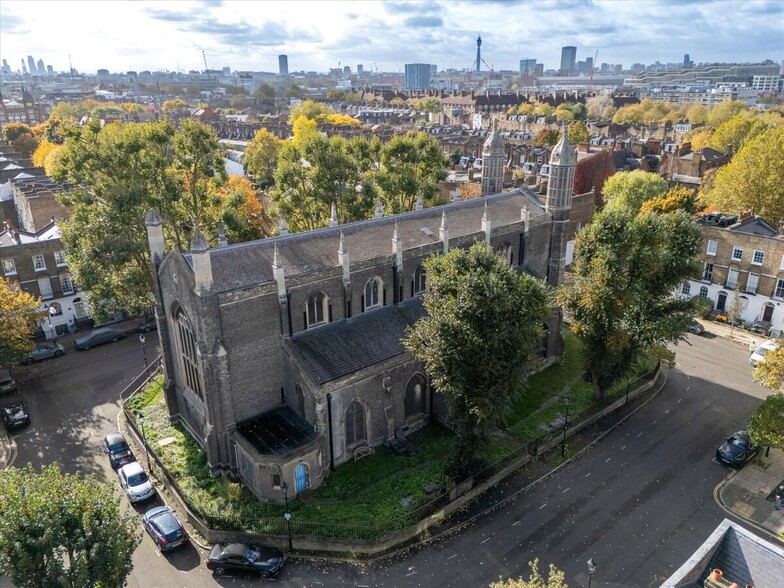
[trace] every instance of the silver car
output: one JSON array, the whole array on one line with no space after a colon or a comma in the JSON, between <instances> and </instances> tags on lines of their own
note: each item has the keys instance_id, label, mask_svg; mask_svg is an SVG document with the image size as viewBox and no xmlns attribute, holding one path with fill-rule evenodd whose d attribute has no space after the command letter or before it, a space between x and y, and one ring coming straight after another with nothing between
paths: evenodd
<instances>
[{"instance_id":1,"label":"silver car","mask_svg":"<svg viewBox=\"0 0 784 588\"><path fill-rule=\"evenodd\" d=\"M45 343L39 345L32 351L29 354L22 358L21 363L28 365L40 360L62 356L65 352L64 346L58 343Z\"/></svg>"},{"instance_id":2,"label":"silver car","mask_svg":"<svg viewBox=\"0 0 784 588\"><path fill-rule=\"evenodd\" d=\"M125 336L125 332L120 329L105 327L94 330L86 335L75 340L74 345L75 349L80 350L86 350L99 345L119 340Z\"/></svg>"}]
</instances>

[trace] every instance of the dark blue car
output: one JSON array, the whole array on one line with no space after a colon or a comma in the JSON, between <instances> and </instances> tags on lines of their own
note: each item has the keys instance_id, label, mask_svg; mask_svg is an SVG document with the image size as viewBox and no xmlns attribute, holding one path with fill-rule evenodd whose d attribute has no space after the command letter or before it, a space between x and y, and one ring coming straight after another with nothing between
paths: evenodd
<instances>
[{"instance_id":1,"label":"dark blue car","mask_svg":"<svg viewBox=\"0 0 784 588\"><path fill-rule=\"evenodd\" d=\"M749 434L746 430L742 430L735 433L726 439L724 443L717 449L716 454L717 460L725 464L736 467L742 466L747 462L754 458L759 452L759 446L752 442Z\"/></svg>"},{"instance_id":2,"label":"dark blue car","mask_svg":"<svg viewBox=\"0 0 784 588\"><path fill-rule=\"evenodd\" d=\"M188 538L187 532L172 510L167 506L161 506L150 509L143 515L143 525L161 551L169 551L187 542Z\"/></svg>"}]
</instances>

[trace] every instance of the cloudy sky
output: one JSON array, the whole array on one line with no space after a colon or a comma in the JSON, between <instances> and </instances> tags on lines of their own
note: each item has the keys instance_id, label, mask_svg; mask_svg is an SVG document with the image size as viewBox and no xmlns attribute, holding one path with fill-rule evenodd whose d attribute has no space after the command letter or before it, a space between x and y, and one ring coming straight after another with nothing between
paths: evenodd
<instances>
[{"instance_id":1,"label":"cloudy sky","mask_svg":"<svg viewBox=\"0 0 784 588\"><path fill-rule=\"evenodd\" d=\"M780 0L520 0L304 1L133 1L56 1L2 0L0 7L0 54L15 70L20 68L20 60L30 54L59 70L67 70L69 53L75 69L92 74L101 67L111 71L203 69L202 50L210 68L230 67L241 70L277 71L277 54L288 54L290 71L307 70L324 71L331 67L364 64L366 70L401 71L407 62L437 63L439 69L470 67L475 59L476 37L481 33L483 58L496 69L517 69L521 58L530 57L544 63L546 69L559 67L561 46L577 45L579 61L598 53L597 63L680 62L687 52L695 62L753 62L784 59L784 2Z\"/></svg>"}]
</instances>

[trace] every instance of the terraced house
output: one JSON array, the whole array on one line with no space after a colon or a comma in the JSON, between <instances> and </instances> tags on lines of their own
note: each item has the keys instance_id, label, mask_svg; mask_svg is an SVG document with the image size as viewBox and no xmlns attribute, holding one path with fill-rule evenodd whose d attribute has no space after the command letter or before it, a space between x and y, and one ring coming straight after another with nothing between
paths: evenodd
<instances>
[{"instance_id":1,"label":"terraced house","mask_svg":"<svg viewBox=\"0 0 784 588\"><path fill-rule=\"evenodd\" d=\"M261 500L283 500L282 482L298 493L319 485L336 465L431 420L449 421L444 400L431 385L421 363L401 346L405 328L423 316L422 293L428 290L428 279L421 263L429 256L482 241L504 256L512 266L557 286L562 281L570 221L576 153L565 136L552 152L550 183L546 194L535 194L526 188L391 216L377 209L376 218L338 226L334 209L331 227L290 235L283 220L279 237L230 245L221 236L213 249L197 230L189 252L165 249L160 218L151 210L146 220L158 295L157 313L167 379L165 394L171 417L185 425L205 448L212 473L239 476ZM561 354L560 313L554 312L547 322L547 334L542 343L542 359L553 360ZM498 138L488 137L487 150L497 146ZM500 177L485 185L502 186Z\"/></svg>"}]
</instances>

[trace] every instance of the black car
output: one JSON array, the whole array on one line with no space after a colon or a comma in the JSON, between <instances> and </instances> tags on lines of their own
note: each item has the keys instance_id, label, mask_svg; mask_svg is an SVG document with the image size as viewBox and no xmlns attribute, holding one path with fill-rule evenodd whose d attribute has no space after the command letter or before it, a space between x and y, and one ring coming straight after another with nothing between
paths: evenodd
<instances>
[{"instance_id":1,"label":"black car","mask_svg":"<svg viewBox=\"0 0 784 588\"><path fill-rule=\"evenodd\" d=\"M2 417L5 427L9 430L15 429L26 426L30 423L30 417L24 402L20 400L16 400L3 406L2 411Z\"/></svg>"},{"instance_id":2,"label":"black car","mask_svg":"<svg viewBox=\"0 0 784 588\"><path fill-rule=\"evenodd\" d=\"M104 452L108 454L112 468L117 469L126 464L135 461L135 458L123 436L119 433L111 433L104 438Z\"/></svg>"},{"instance_id":3,"label":"black car","mask_svg":"<svg viewBox=\"0 0 784 588\"><path fill-rule=\"evenodd\" d=\"M254 573L265 579L275 577L279 572L283 564L284 558L280 551L272 547L241 543L230 543L226 544L214 544L207 558L207 568L214 571L215 575L221 575L234 572L249 573Z\"/></svg>"},{"instance_id":4,"label":"black car","mask_svg":"<svg viewBox=\"0 0 784 588\"><path fill-rule=\"evenodd\" d=\"M187 532L172 510L167 506L160 506L151 509L146 512L143 517L143 525L161 551L169 551L187 542L188 538Z\"/></svg>"},{"instance_id":5,"label":"black car","mask_svg":"<svg viewBox=\"0 0 784 588\"><path fill-rule=\"evenodd\" d=\"M735 433L727 439L716 451L716 457L718 461L731 466L741 466L755 457L759 453L760 447L753 443L747 430L742 430Z\"/></svg>"},{"instance_id":6,"label":"black car","mask_svg":"<svg viewBox=\"0 0 784 588\"><path fill-rule=\"evenodd\" d=\"M146 318L139 322L137 326L136 331L142 333L146 333L153 330L157 330L157 324L155 316L151 316Z\"/></svg>"}]
</instances>

